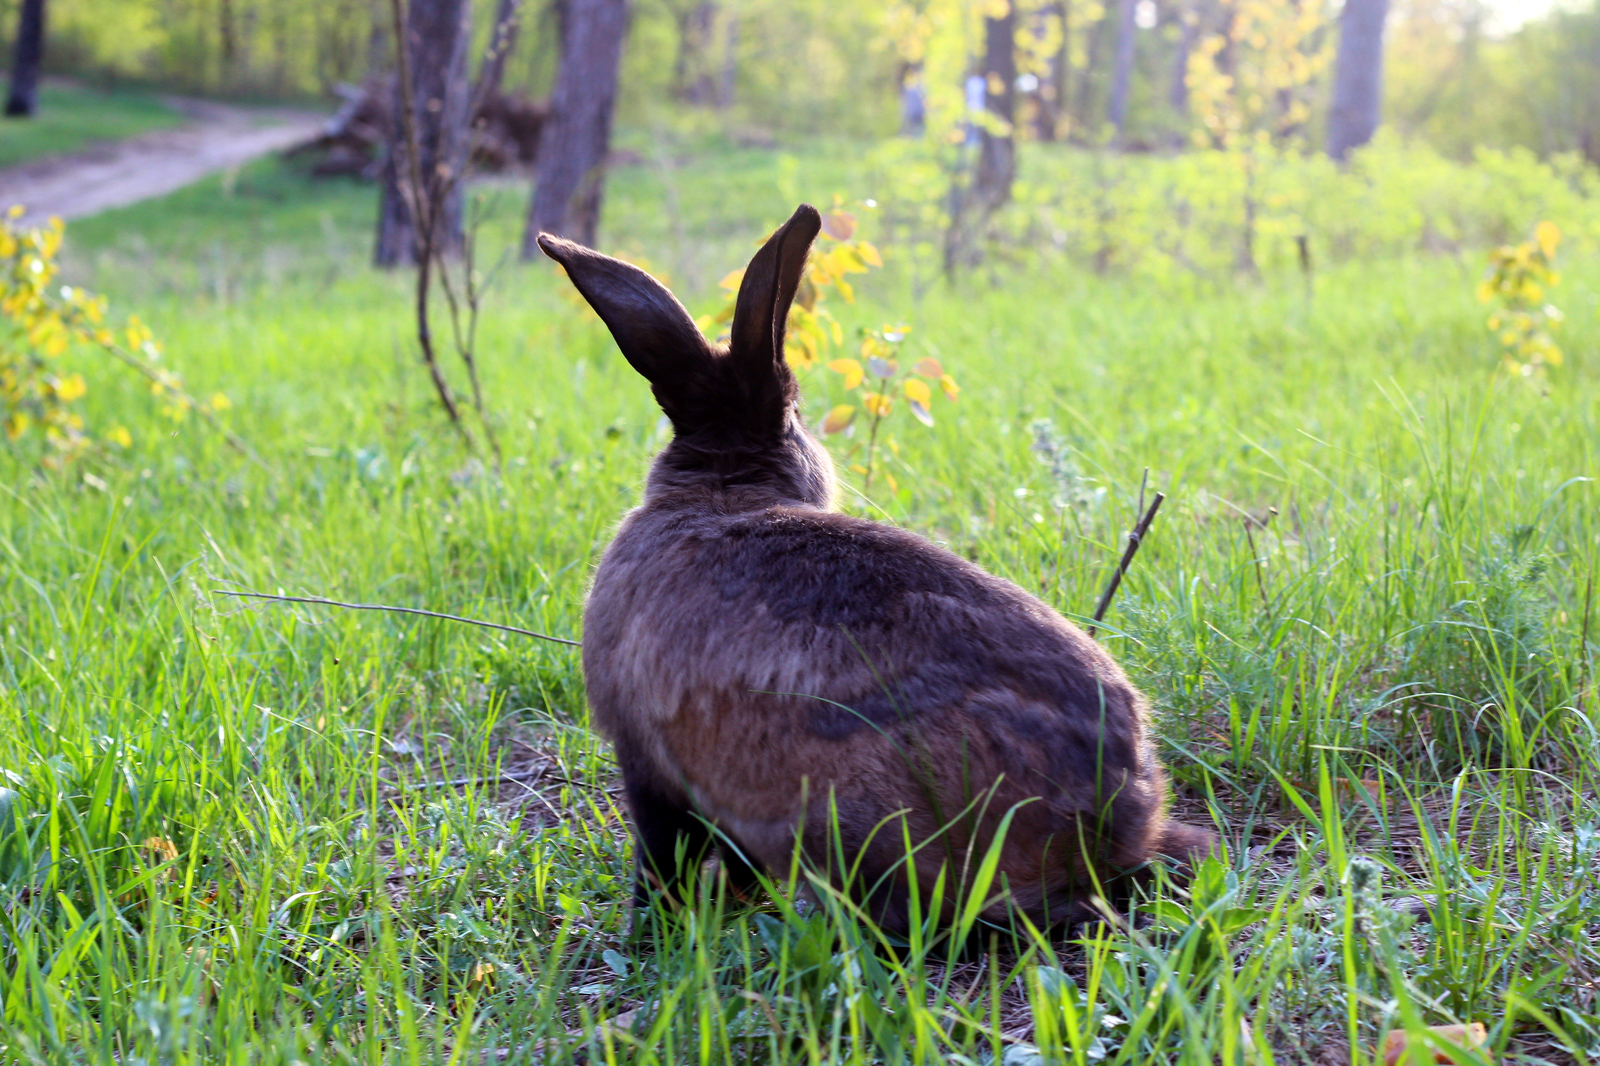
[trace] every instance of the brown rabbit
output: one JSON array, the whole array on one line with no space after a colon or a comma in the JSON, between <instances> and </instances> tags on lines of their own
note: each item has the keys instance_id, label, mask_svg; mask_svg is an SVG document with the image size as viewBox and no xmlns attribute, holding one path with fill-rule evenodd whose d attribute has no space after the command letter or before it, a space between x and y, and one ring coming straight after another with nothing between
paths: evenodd
<instances>
[{"instance_id":1,"label":"brown rabbit","mask_svg":"<svg viewBox=\"0 0 1600 1066\"><path fill-rule=\"evenodd\" d=\"M950 888L968 881L1009 811L989 918L1017 906L1041 927L1082 915L1086 896L1161 854L1185 859L1210 847L1213 834L1166 819L1167 782L1148 735L1145 700L1098 644L1034 596L910 532L831 511L836 481L829 456L801 424L797 385L783 355L786 318L821 218L804 204L758 251L743 276L727 349L709 344L672 293L639 268L546 234L538 239L608 326L626 359L648 380L675 433L650 470L642 504L627 515L598 567L584 613L583 664L594 725L616 745L636 837L636 904L649 901L651 886L680 891L717 837L725 869L736 888L754 888L753 866L781 874L789 868L797 832L807 863L848 888L887 929L904 929L910 917L906 838L915 845L916 884L925 901L943 866Z\"/></svg>"}]
</instances>

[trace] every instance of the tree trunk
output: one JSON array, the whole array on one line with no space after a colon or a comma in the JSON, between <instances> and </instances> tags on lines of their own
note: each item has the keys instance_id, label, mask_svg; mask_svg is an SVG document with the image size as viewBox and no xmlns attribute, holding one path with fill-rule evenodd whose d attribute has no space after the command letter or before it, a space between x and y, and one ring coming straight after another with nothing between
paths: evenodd
<instances>
[{"instance_id":1,"label":"tree trunk","mask_svg":"<svg viewBox=\"0 0 1600 1066\"><path fill-rule=\"evenodd\" d=\"M448 251L459 249L462 239L462 172L467 158L469 95L467 57L470 38L470 0L411 0L405 22L405 43L411 83L411 101L405 101L402 79L396 79L395 99L388 138L388 149L381 173L382 191L374 262L385 267L418 261L422 239L430 237L435 246ZM433 220L432 235L419 232L412 214L408 191L417 186L415 194ZM412 160L404 111L408 106L417 157Z\"/></svg>"},{"instance_id":2,"label":"tree trunk","mask_svg":"<svg viewBox=\"0 0 1600 1066\"><path fill-rule=\"evenodd\" d=\"M1344 160L1352 150L1370 141L1380 121L1384 30L1389 0L1345 0L1338 43L1332 102L1328 126L1327 153L1335 160Z\"/></svg>"},{"instance_id":3,"label":"tree trunk","mask_svg":"<svg viewBox=\"0 0 1600 1066\"><path fill-rule=\"evenodd\" d=\"M1061 119L1068 114L1070 66L1070 0L1057 0L1050 8L1059 19L1061 26L1061 40L1049 63L1047 81L1040 87L1036 120L1036 135L1041 142L1054 142L1060 135Z\"/></svg>"},{"instance_id":4,"label":"tree trunk","mask_svg":"<svg viewBox=\"0 0 1600 1066\"><path fill-rule=\"evenodd\" d=\"M729 13L725 18L724 49L723 61L716 100L716 106L720 111L731 107L734 102L737 84L739 44L739 19L737 13Z\"/></svg>"},{"instance_id":5,"label":"tree trunk","mask_svg":"<svg viewBox=\"0 0 1600 1066\"><path fill-rule=\"evenodd\" d=\"M1101 56L1107 29L1111 20L1110 12L1106 11L1087 32L1084 67L1078 72L1077 86L1073 96L1073 107L1075 126L1096 141L1099 134L1099 124L1095 117L1096 82L1100 75Z\"/></svg>"},{"instance_id":6,"label":"tree trunk","mask_svg":"<svg viewBox=\"0 0 1600 1066\"><path fill-rule=\"evenodd\" d=\"M985 17L985 54L980 73L987 85L983 103L991 119L978 130L978 158L970 186L964 191L957 185L952 191L951 224L946 236L944 264L947 275L951 275L971 258L971 250L979 230L995 211L1010 200L1016 169L1014 128L1016 67L1015 38L1015 4L1011 4L1002 18Z\"/></svg>"},{"instance_id":7,"label":"tree trunk","mask_svg":"<svg viewBox=\"0 0 1600 1066\"><path fill-rule=\"evenodd\" d=\"M1190 56L1197 36L1198 22L1198 13L1187 9L1179 9L1180 36L1175 49L1169 93L1169 104L1174 114L1181 119L1188 119L1188 97L1187 74Z\"/></svg>"},{"instance_id":8,"label":"tree trunk","mask_svg":"<svg viewBox=\"0 0 1600 1066\"><path fill-rule=\"evenodd\" d=\"M974 200L984 214L990 213L1009 200L1015 175L1015 141L1012 126L1015 114L1015 84L1017 77L1015 46L1015 4L1011 4L1002 18L985 18L986 53L983 72L988 83L985 106L1001 128L997 131L986 128L980 131L979 158L973 182Z\"/></svg>"},{"instance_id":9,"label":"tree trunk","mask_svg":"<svg viewBox=\"0 0 1600 1066\"><path fill-rule=\"evenodd\" d=\"M1108 118L1115 129L1118 140L1122 139L1125 132L1129 100L1131 75L1135 51L1136 19L1136 0L1119 0L1118 15L1118 36L1108 108Z\"/></svg>"},{"instance_id":10,"label":"tree trunk","mask_svg":"<svg viewBox=\"0 0 1600 1066\"><path fill-rule=\"evenodd\" d=\"M5 107L5 115L12 117L30 117L36 112L38 84L43 57L45 24L45 0L21 0L10 90Z\"/></svg>"},{"instance_id":11,"label":"tree trunk","mask_svg":"<svg viewBox=\"0 0 1600 1066\"><path fill-rule=\"evenodd\" d=\"M562 50L550 104L550 113L542 129L538 153L539 171L524 234L522 257L528 261L541 255L535 238L543 231L591 245L595 243L603 194L604 176L623 40L628 20L628 0L567 0L562 30Z\"/></svg>"},{"instance_id":12,"label":"tree trunk","mask_svg":"<svg viewBox=\"0 0 1600 1066\"><path fill-rule=\"evenodd\" d=\"M483 101L500 92L506 61L516 42L520 26L520 11L522 0L498 0L494 20L490 28L490 44L473 93L473 99Z\"/></svg>"}]
</instances>

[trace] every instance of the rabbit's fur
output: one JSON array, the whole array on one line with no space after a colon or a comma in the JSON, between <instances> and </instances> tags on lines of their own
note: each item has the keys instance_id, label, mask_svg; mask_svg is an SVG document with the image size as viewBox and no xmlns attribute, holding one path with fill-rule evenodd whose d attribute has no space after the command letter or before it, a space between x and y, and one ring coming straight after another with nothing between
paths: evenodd
<instances>
[{"instance_id":1,"label":"rabbit's fur","mask_svg":"<svg viewBox=\"0 0 1600 1066\"><path fill-rule=\"evenodd\" d=\"M635 833L638 902L650 899L650 888L680 888L718 836L724 867L737 888L754 887L751 865L780 875L789 869L797 832L808 864L850 888L884 926L904 929L910 916L905 840L916 843L916 882L925 901L943 866L952 890L970 880L1007 812L1015 812L1002 846L989 917L1015 905L1042 927L1081 915L1085 898L1162 854L1184 859L1211 846L1211 833L1168 821L1166 775L1152 750L1145 701L1102 647L1038 599L913 533L831 511L835 483L830 457L800 422L797 385L783 357L785 321L821 218L804 205L757 253L743 277L727 348L712 346L670 292L640 269L546 234L538 238L611 330L624 356L649 382L675 433L650 470L641 505L627 515L598 567L584 612L583 665L594 725L616 745Z\"/></svg>"}]
</instances>

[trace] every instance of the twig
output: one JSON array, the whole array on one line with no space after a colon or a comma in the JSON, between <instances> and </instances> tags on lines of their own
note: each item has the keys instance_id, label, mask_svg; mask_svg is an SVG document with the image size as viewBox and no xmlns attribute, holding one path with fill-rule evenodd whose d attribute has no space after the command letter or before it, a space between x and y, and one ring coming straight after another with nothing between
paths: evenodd
<instances>
[{"instance_id":1,"label":"twig","mask_svg":"<svg viewBox=\"0 0 1600 1066\"><path fill-rule=\"evenodd\" d=\"M410 38L401 0L391 0L391 15L395 34L399 85L401 98L399 107L409 181L400 175L396 161L396 184L410 213L418 271L415 301L418 339L424 361L442 405L470 452L476 453L476 447L439 365L433 344L429 312L430 275L436 242L436 224L447 192L435 182L424 184L421 160L421 147L415 112L414 89L409 47Z\"/></svg>"},{"instance_id":2,"label":"twig","mask_svg":"<svg viewBox=\"0 0 1600 1066\"><path fill-rule=\"evenodd\" d=\"M422 609L388 605L353 603L317 597L302 597L212 589L210 593L237 598L251 598L277 602L322 605L354 610L364 610L408 614L443 619L508 632L574 647L582 647L580 642L517 627L467 618L462 616Z\"/></svg>"},{"instance_id":3,"label":"twig","mask_svg":"<svg viewBox=\"0 0 1600 1066\"><path fill-rule=\"evenodd\" d=\"M1096 634L1098 625L1103 619L1118 588L1165 497L1164 493L1156 492L1149 508L1129 534L1128 543L1118 565L1101 597L1087 633L1092 637Z\"/></svg>"},{"instance_id":4,"label":"twig","mask_svg":"<svg viewBox=\"0 0 1600 1066\"><path fill-rule=\"evenodd\" d=\"M1251 527L1252 520L1247 517L1243 523L1251 553L1258 589L1264 608L1270 606L1262 572L1261 558L1254 542Z\"/></svg>"},{"instance_id":5,"label":"twig","mask_svg":"<svg viewBox=\"0 0 1600 1066\"><path fill-rule=\"evenodd\" d=\"M152 367L135 354L114 343L106 343L94 338L93 334L79 327L81 335L94 341L108 354L129 366L168 393L181 399L188 409L192 409L216 431L222 435L228 444L273 477L278 478L278 472L264 461L256 451L240 437L224 426L211 410L182 388L175 385L157 369Z\"/></svg>"},{"instance_id":6,"label":"twig","mask_svg":"<svg viewBox=\"0 0 1600 1066\"><path fill-rule=\"evenodd\" d=\"M1593 572L1592 564L1586 579L1584 614L1580 640L1580 650L1582 657L1578 703L1579 712L1584 711L1584 699L1589 681L1591 657L1589 650L1590 611L1592 599Z\"/></svg>"},{"instance_id":7,"label":"twig","mask_svg":"<svg viewBox=\"0 0 1600 1066\"><path fill-rule=\"evenodd\" d=\"M445 788L458 788L496 784L532 781L544 776L551 769L550 764L546 763L538 768L483 777L466 777L443 781L423 782L407 785L408 789L415 790Z\"/></svg>"}]
</instances>

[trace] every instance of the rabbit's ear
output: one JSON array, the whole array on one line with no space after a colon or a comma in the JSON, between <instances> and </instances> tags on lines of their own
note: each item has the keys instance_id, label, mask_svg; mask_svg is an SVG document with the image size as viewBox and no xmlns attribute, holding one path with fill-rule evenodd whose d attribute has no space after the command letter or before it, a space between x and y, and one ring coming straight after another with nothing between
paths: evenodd
<instances>
[{"instance_id":1,"label":"rabbit's ear","mask_svg":"<svg viewBox=\"0 0 1600 1066\"><path fill-rule=\"evenodd\" d=\"M820 214L812 205L802 204L788 221L773 234L749 263L740 286L731 328L730 354L750 371L779 369L781 377L788 378L783 354L786 320L801 280L807 254L821 226Z\"/></svg>"},{"instance_id":2,"label":"rabbit's ear","mask_svg":"<svg viewBox=\"0 0 1600 1066\"><path fill-rule=\"evenodd\" d=\"M626 360L653 385L668 383L689 368L699 369L710 357L710 347L685 308L660 282L638 267L561 238L541 232L536 240L545 254L562 265L577 289L608 327Z\"/></svg>"}]
</instances>

